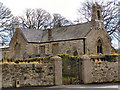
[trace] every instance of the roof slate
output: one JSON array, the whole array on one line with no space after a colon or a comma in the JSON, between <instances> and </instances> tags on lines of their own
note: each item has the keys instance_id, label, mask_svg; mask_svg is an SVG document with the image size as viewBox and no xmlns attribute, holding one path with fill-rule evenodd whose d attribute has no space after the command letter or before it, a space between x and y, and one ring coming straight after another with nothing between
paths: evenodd
<instances>
[{"instance_id":1,"label":"roof slate","mask_svg":"<svg viewBox=\"0 0 120 90\"><path fill-rule=\"evenodd\" d=\"M63 40L74 39L80 38L83 37L81 38L85 37L88 32L89 32L92 25L92 23L90 22L88 23L86 23L74 25L66 26L52 29L52 37L51 41ZM47 42L48 40L48 30L38 30L28 29L25 29L21 30L28 42Z\"/></svg>"},{"instance_id":2,"label":"roof slate","mask_svg":"<svg viewBox=\"0 0 120 90\"><path fill-rule=\"evenodd\" d=\"M29 43L30 42L41 42L41 39L43 31L41 30L27 29L23 29L21 30L23 34Z\"/></svg>"}]
</instances>

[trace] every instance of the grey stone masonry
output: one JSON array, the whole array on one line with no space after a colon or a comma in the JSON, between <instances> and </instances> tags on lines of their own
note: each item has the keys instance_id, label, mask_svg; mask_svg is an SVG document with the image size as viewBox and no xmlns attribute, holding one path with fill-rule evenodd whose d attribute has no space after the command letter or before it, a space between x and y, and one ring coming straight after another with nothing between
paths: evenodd
<instances>
[{"instance_id":1,"label":"grey stone masonry","mask_svg":"<svg viewBox=\"0 0 120 90\"><path fill-rule=\"evenodd\" d=\"M19 85L19 87L32 86L39 86L56 85L61 85L62 83L62 59L60 57L56 56L54 57L53 57L49 60L46 62L46 59L44 63L44 59L41 63L25 64L27 63L21 64L0 64L1 67L2 65L2 87L6 88L11 87L16 87L17 82Z\"/></svg>"},{"instance_id":2,"label":"grey stone masonry","mask_svg":"<svg viewBox=\"0 0 120 90\"><path fill-rule=\"evenodd\" d=\"M91 76L92 68L92 63L90 61L90 57L86 56L82 56L84 57L81 57L82 61L82 77L83 83L92 83L91 79L92 75Z\"/></svg>"},{"instance_id":3,"label":"grey stone masonry","mask_svg":"<svg viewBox=\"0 0 120 90\"><path fill-rule=\"evenodd\" d=\"M54 79L55 85L62 85L62 59L60 57L56 56L54 58L53 56L50 60L53 62L54 66L54 76L55 74Z\"/></svg>"},{"instance_id":4,"label":"grey stone masonry","mask_svg":"<svg viewBox=\"0 0 120 90\"><path fill-rule=\"evenodd\" d=\"M120 66L119 64L120 60L119 58L120 56L117 56L112 59L111 60L113 61L105 60L100 59L103 57L92 57L92 58L88 56L83 56L82 58L81 56L82 62L82 75L83 83L96 83L111 82L115 82L120 81L119 75L120 76L119 70Z\"/></svg>"}]
</instances>

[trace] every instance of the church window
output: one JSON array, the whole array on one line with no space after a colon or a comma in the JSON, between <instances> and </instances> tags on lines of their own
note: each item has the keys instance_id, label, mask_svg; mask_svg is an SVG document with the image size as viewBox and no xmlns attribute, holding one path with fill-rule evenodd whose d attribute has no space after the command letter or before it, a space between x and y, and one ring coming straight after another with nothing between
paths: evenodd
<instances>
[{"instance_id":1,"label":"church window","mask_svg":"<svg viewBox=\"0 0 120 90\"><path fill-rule=\"evenodd\" d=\"M52 52L54 55L59 54L59 44L57 43L53 44L52 45Z\"/></svg>"},{"instance_id":2,"label":"church window","mask_svg":"<svg viewBox=\"0 0 120 90\"><path fill-rule=\"evenodd\" d=\"M45 54L45 45L41 46L40 47L40 52L41 54Z\"/></svg>"},{"instance_id":3,"label":"church window","mask_svg":"<svg viewBox=\"0 0 120 90\"><path fill-rule=\"evenodd\" d=\"M76 56L78 56L78 54L77 50L75 50L73 55Z\"/></svg>"},{"instance_id":4,"label":"church window","mask_svg":"<svg viewBox=\"0 0 120 90\"><path fill-rule=\"evenodd\" d=\"M98 19L100 19L100 11L98 9L97 12Z\"/></svg>"},{"instance_id":5,"label":"church window","mask_svg":"<svg viewBox=\"0 0 120 90\"><path fill-rule=\"evenodd\" d=\"M103 53L102 50L102 43L100 39L99 38L97 45L97 51L98 55L99 53Z\"/></svg>"}]
</instances>

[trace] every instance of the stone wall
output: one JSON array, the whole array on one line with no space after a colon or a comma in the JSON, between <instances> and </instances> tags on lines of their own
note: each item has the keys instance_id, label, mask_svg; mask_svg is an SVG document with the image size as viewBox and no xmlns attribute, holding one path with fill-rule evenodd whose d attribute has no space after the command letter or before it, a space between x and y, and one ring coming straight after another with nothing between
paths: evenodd
<instances>
[{"instance_id":1,"label":"stone wall","mask_svg":"<svg viewBox=\"0 0 120 90\"><path fill-rule=\"evenodd\" d=\"M15 49L16 43L20 44L20 47L16 50L19 50L19 57L16 58L21 58L26 57L26 58L38 56L44 56L53 55L53 46L54 44L58 44L57 52L59 52L56 54L64 54L66 53L70 55L73 55L77 52L78 55L80 55L84 53L83 50L83 41L82 39L80 40L62 41L58 42L42 43L38 44L40 43L26 43L24 39L23 39L21 35L18 35L18 38L15 38L15 42L10 44L11 45L10 48L10 54L6 56L11 57L16 57L16 53ZM45 54L42 54L40 48L41 46L45 46ZM19 39L21 40L18 40Z\"/></svg>"},{"instance_id":2,"label":"stone wall","mask_svg":"<svg viewBox=\"0 0 120 90\"><path fill-rule=\"evenodd\" d=\"M28 44L26 39L24 37L21 31L22 30L17 29L9 45L10 47L9 51L10 49L9 54L8 58L9 57L13 57L18 58L23 57L23 55L26 51L27 48L26 47L27 43ZM19 46L19 47L18 48L18 46ZM19 51L18 52L18 50L19 50Z\"/></svg>"},{"instance_id":3,"label":"stone wall","mask_svg":"<svg viewBox=\"0 0 120 90\"><path fill-rule=\"evenodd\" d=\"M34 64L1 64L2 66L2 87L6 88L7 87L15 87L16 85L16 81L18 81L20 85L20 87L27 86L36 86L57 85L61 85L62 83L62 61L60 57L56 56L49 59L51 60L46 62L42 61L42 63Z\"/></svg>"},{"instance_id":4,"label":"stone wall","mask_svg":"<svg viewBox=\"0 0 120 90\"><path fill-rule=\"evenodd\" d=\"M93 60L92 65L93 63L92 76L92 82L100 82L98 83L105 82L109 82L118 81L118 62L112 62L104 61L100 63L95 63Z\"/></svg>"},{"instance_id":5,"label":"stone wall","mask_svg":"<svg viewBox=\"0 0 120 90\"><path fill-rule=\"evenodd\" d=\"M78 55L83 54L83 40L71 40L73 41L68 41L54 42L49 43L37 44L30 43L26 45L27 50L26 51L29 56L32 56L32 54L40 55L41 54L40 50L41 52L40 47L41 46L45 46L45 54L48 55L52 55L53 53L52 49L53 51L53 46L54 44L58 44L58 49L57 47L58 54L62 54L66 53L70 55L74 55L74 52L77 51Z\"/></svg>"},{"instance_id":6,"label":"stone wall","mask_svg":"<svg viewBox=\"0 0 120 90\"><path fill-rule=\"evenodd\" d=\"M97 54L97 43L99 39L101 40L102 44L102 50L103 54L108 54L108 55L112 53L112 51L111 40L109 36L104 28L99 30L97 29L93 29L96 27L92 26L94 27L90 30L92 31L88 33L86 41L86 49L87 51L85 52L93 54Z\"/></svg>"},{"instance_id":7,"label":"stone wall","mask_svg":"<svg viewBox=\"0 0 120 90\"><path fill-rule=\"evenodd\" d=\"M82 67L83 70L82 74L82 78L84 83L98 83L109 82L113 82L120 81L119 76L120 74L118 70L119 70L118 63L119 60L120 62L120 56L117 56L112 59L115 59L111 61L107 60L103 60L103 57L92 57L84 56L83 58L82 56L82 61L83 59L82 64L83 62Z\"/></svg>"}]
</instances>

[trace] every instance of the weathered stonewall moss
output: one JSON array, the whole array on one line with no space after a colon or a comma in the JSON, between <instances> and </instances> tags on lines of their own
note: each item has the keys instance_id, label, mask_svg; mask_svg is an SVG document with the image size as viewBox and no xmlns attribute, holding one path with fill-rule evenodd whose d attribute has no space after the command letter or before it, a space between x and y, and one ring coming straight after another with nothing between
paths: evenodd
<instances>
[{"instance_id":1,"label":"weathered stonewall moss","mask_svg":"<svg viewBox=\"0 0 120 90\"><path fill-rule=\"evenodd\" d=\"M9 64L5 63L4 64L0 64L1 67L2 65L2 86L3 88L12 87L16 87L16 81L18 81L20 85L20 87L29 86L42 86L46 85L44 86L51 85L60 85L62 84L61 80L62 74L62 59L60 57L56 56L51 58L51 61L47 62L37 63L31 63L27 64L23 63L19 64L14 63ZM58 71L59 69L59 73Z\"/></svg>"}]
</instances>

